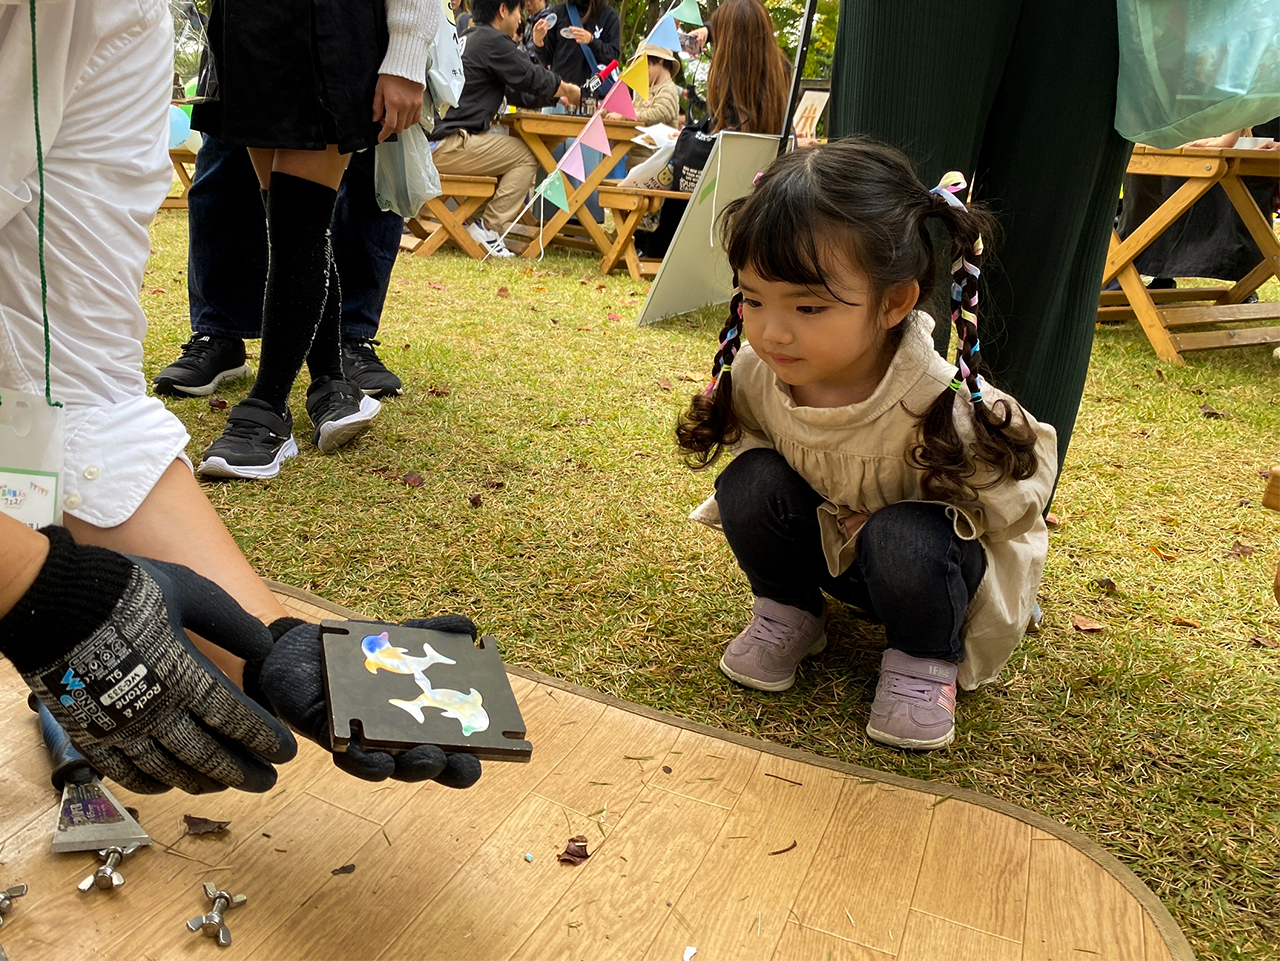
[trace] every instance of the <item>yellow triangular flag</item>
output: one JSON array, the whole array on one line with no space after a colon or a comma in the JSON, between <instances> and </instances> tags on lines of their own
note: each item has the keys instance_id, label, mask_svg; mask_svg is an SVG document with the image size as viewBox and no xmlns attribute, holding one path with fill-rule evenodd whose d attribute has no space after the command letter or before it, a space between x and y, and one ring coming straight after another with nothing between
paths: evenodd
<instances>
[{"instance_id":1,"label":"yellow triangular flag","mask_svg":"<svg viewBox=\"0 0 1280 961\"><path fill-rule=\"evenodd\" d=\"M623 71L620 76L620 81L625 84L634 92L639 93L642 100L648 101L650 93L647 57L640 57Z\"/></svg>"}]
</instances>

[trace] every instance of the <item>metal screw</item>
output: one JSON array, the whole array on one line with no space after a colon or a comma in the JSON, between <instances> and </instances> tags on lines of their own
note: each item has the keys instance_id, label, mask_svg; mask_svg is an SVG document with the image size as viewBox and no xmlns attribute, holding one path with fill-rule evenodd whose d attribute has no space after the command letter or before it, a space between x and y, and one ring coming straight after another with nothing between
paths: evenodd
<instances>
[{"instance_id":1,"label":"metal screw","mask_svg":"<svg viewBox=\"0 0 1280 961\"><path fill-rule=\"evenodd\" d=\"M125 879L116 869L124 858L136 852L140 845L135 843L124 848L112 847L100 850L98 854L106 862L92 874L85 878L78 886L80 891L87 892L93 888L108 890L121 886L125 883Z\"/></svg>"},{"instance_id":2,"label":"metal screw","mask_svg":"<svg viewBox=\"0 0 1280 961\"><path fill-rule=\"evenodd\" d=\"M217 889L213 883L205 882L203 886L204 893L212 903L212 909L208 914L196 916L186 923L188 930L194 933L198 931L210 937L216 937L220 946L229 946L232 940L231 934L223 920L223 916L226 911L243 905L248 898L243 894L233 895L224 890Z\"/></svg>"},{"instance_id":3,"label":"metal screw","mask_svg":"<svg viewBox=\"0 0 1280 961\"><path fill-rule=\"evenodd\" d=\"M9 913L13 905L13 899L27 894L29 887L25 884L19 884L0 892L0 925L2 925L4 916Z\"/></svg>"}]
</instances>

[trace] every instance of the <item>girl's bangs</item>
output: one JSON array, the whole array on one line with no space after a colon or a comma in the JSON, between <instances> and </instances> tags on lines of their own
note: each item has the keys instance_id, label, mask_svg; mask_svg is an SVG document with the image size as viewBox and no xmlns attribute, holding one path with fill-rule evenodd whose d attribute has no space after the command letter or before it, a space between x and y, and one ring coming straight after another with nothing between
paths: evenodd
<instances>
[{"instance_id":1,"label":"girl's bangs","mask_svg":"<svg viewBox=\"0 0 1280 961\"><path fill-rule=\"evenodd\" d=\"M730 236L727 251L729 263L735 272L748 267L764 279L820 289L829 289L822 262L819 229L825 235L831 228L826 225L820 226L812 216L813 206L806 203L786 202L785 198L763 194L754 195L733 215L729 225ZM809 210L810 217L799 216L800 210Z\"/></svg>"}]
</instances>

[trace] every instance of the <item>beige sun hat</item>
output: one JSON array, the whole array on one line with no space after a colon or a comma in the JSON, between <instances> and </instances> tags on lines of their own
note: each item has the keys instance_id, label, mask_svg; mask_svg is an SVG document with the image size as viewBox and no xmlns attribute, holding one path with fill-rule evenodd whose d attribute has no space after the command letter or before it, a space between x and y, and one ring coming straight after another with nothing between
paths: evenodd
<instances>
[{"instance_id":1,"label":"beige sun hat","mask_svg":"<svg viewBox=\"0 0 1280 961\"><path fill-rule=\"evenodd\" d=\"M679 79L682 67L682 62L678 54L669 49L645 42L636 50L636 56L656 56L668 62L670 66L673 79Z\"/></svg>"}]
</instances>

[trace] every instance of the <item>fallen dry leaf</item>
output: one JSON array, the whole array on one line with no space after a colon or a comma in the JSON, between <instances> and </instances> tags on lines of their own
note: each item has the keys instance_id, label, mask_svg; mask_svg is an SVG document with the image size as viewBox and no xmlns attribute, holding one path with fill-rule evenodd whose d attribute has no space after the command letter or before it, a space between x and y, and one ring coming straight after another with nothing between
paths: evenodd
<instances>
[{"instance_id":1,"label":"fallen dry leaf","mask_svg":"<svg viewBox=\"0 0 1280 961\"><path fill-rule=\"evenodd\" d=\"M1165 375L1163 371L1157 368L1155 371L1156 378L1161 381L1165 380Z\"/></svg>"},{"instance_id":2,"label":"fallen dry leaf","mask_svg":"<svg viewBox=\"0 0 1280 961\"><path fill-rule=\"evenodd\" d=\"M445 397L450 395L450 388L447 386L442 386L433 384L429 386L427 393L431 396L438 397Z\"/></svg>"},{"instance_id":3,"label":"fallen dry leaf","mask_svg":"<svg viewBox=\"0 0 1280 961\"><path fill-rule=\"evenodd\" d=\"M1053 512L1048 512L1045 517L1046 524L1050 527L1060 527L1062 523L1061 518Z\"/></svg>"},{"instance_id":4,"label":"fallen dry leaf","mask_svg":"<svg viewBox=\"0 0 1280 961\"><path fill-rule=\"evenodd\" d=\"M348 875L354 873L356 866L354 863L349 863L331 871L331 875L335 876L340 875Z\"/></svg>"},{"instance_id":5,"label":"fallen dry leaf","mask_svg":"<svg viewBox=\"0 0 1280 961\"><path fill-rule=\"evenodd\" d=\"M1242 543L1237 540L1233 544L1232 548L1228 552L1226 556L1229 559L1234 559L1238 560L1250 557L1255 552L1256 548Z\"/></svg>"},{"instance_id":6,"label":"fallen dry leaf","mask_svg":"<svg viewBox=\"0 0 1280 961\"><path fill-rule=\"evenodd\" d=\"M191 815L183 815L185 826L185 834L198 835L221 833L225 832L231 821L219 821Z\"/></svg>"},{"instance_id":7,"label":"fallen dry leaf","mask_svg":"<svg viewBox=\"0 0 1280 961\"><path fill-rule=\"evenodd\" d=\"M1155 545L1151 545L1149 549L1163 560L1168 561L1177 560L1177 555L1163 550L1159 547Z\"/></svg>"},{"instance_id":8,"label":"fallen dry leaf","mask_svg":"<svg viewBox=\"0 0 1280 961\"><path fill-rule=\"evenodd\" d=\"M446 289L445 285L434 282L429 281L428 286L434 289L438 290L442 290Z\"/></svg>"},{"instance_id":9,"label":"fallen dry leaf","mask_svg":"<svg viewBox=\"0 0 1280 961\"><path fill-rule=\"evenodd\" d=\"M482 506L483 500L482 495L478 493L474 493L468 498L470 506L476 508Z\"/></svg>"},{"instance_id":10,"label":"fallen dry leaf","mask_svg":"<svg viewBox=\"0 0 1280 961\"><path fill-rule=\"evenodd\" d=\"M622 320L621 315L616 313L610 312L607 315L607 320L616 322Z\"/></svg>"},{"instance_id":11,"label":"fallen dry leaf","mask_svg":"<svg viewBox=\"0 0 1280 961\"><path fill-rule=\"evenodd\" d=\"M1201 404L1199 409L1203 417L1211 419L1224 419L1227 415L1208 404Z\"/></svg>"},{"instance_id":12,"label":"fallen dry leaf","mask_svg":"<svg viewBox=\"0 0 1280 961\"><path fill-rule=\"evenodd\" d=\"M215 394L209 397L208 404L210 410L218 411L227 409L229 405L227 401L220 396Z\"/></svg>"},{"instance_id":13,"label":"fallen dry leaf","mask_svg":"<svg viewBox=\"0 0 1280 961\"><path fill-rule=\"evenodd\" d=\"M484 482L484 487L490 490L499 490L504 489L506 485L504 481L500 480L488 480Z\"/></svg>"},{"instance_id":14,"label":"fallen dry leaf","mask_svg":"<svg viewBox=\"0 0 1280 961\"><path fill-rule=\"evenodd\" d=\"M1103 624L1082 615L1072 615L1072 625L1075 630L1086 632L1100 632L1105 629Z\"/></svg>"},{"instance_id":15,"label":"fallen dry leaf","mask_svg":"<svg viewBox=\"0 0 1280 961\"><path fill-rule=\"evenodd\" d=\"M1250 643L1254 646L1272 649L1280 647L1280 640L1272 637L1259 636L1255 635L1250 638Z\"/></svg>"},{"instance_id":16,"label":"fallen dry leaf","mask_svg":"<svg viewBox=\"0 0 1280 961\"><path fill-rule=\"evenodd\" d=\"M424 479L421 474L415 471L409 471L404 474L401 479L405 485L415 488L420 488L425 484Z\"/></svg>"},{"instance_id":17,"label":"fallen dry leaf","mask_svg":"<svg viewBox=\"0 0 1280 961\"><path fill-rule=\"evenodd\" d=\"M501 298L509 298L510 294L509 287L504 286L497 289L497 296Z\"/></svg>"},{"instance_id":18,"label":"fallen dry leaf","mask_svg":"<svg viewBox=\"0 0 1280 961\"><path fill-rule=\"evenodd\" d=\"M568 839L565 851L558 855L559 860L567 863L579 864L589 858L590 854L587 850L588 837L579 835Z\"/></svg>"},{"instance_id":19,"label":"fallen dry leaf","mask_svg":"<svg viewBox=\"0 0 1280 961\"><path fill-rule=\"evenodd\" d=\"M153 295L166 293L165 288L155 288L149 292Z\"/></svg>"},{"instance_id":20,"label":"fallen dry leaf","mask_svg":"<svg viewBox=\"0 0 1280 961\"><path fill-rule=\"evenodd\" d=\"M1090 583L1094 586L1109 594L1115 594L1119 592L1114 581L1109 578L1094 578Z\"/></svg>"},{"instance_id":21,"label":"fallen dry leaf","mask_svg":"<svg viewBox=\"0 0 1280 961\"><path fill-rule=\"evenodd\" d=\"M126 813L136 821L140 822L140 818L138 810L131 806L126 806L125 809Z\"/></svg>"},{"instance_id":22,"label":"fallen dry leaf","mask_svg":"<svg viewBox=\"0 0 1280 961\"><path fill-rule=\"evenodd\" d=\"M1201 623L1193 619L1177 616L1173 618L1171 623L1176 626L1195 628L1201 628Z\"/></svg>"},{"instance_id":23,"label":"fallen dry leaf","mask_svg":"<svg viewBox=\"0 0 1280 961\"><path fill-rule=\"evenodd\" d=\"M663 378L657 381L658 385L661 389L669 391L673 389L672 383L669 379Z\"/></svg>"}]
</instances>

